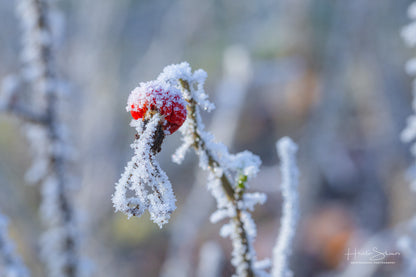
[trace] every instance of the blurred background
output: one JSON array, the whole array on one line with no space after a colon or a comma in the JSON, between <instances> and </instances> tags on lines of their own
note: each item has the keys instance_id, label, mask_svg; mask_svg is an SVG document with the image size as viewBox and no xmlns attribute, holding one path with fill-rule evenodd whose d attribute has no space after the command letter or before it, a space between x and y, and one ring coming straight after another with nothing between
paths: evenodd
<instances>
[{"instance_id":1,"label":"blurred background","mask_svg":"<svg viewBox=\"0 0 416 277\"><path fill-rule=\"evenodd\" d=\"M204 276L204 261L209 258L218 270L218 276L230 276L233 270L230 262L231 242L218 236L220 224L210 224L208 217L215 209L215 204L205 187L205 175L198 170L196 156L190 152L182 165L173 164L171 156L180 144L180 133L167 138L158 159L173 184L178 206L169 224L160 230L146 215L128 220L123 214L114 213L111 201L114 185L132 154L129 144L134 140L134 130L129 127L130 117L125 109L128 93L141 82L155 79L166 65L188 60L193 69L203 68L208 74L206 90L218 109L203 115L207 128L234 153L247 149L260 156L263 162L260 175L249 184L253 190L267 193L268 201L254 212L259 234L255 244L259 258L270 257L279 229L281 210L280 175L274 143L284 135L291 136L299 145L301 217L290 264L295 276L415 276L415 257L397 246L399 237L416 235L416 228L411 220L416 211L416 194L409 188L413 162L408 145L403 144L399 137L411 112L411 79L404 71L405 62L416 53L406 47L400 36L400 29L411 21L406 16L411 0L260 0L256 1L164 0L160 1L142 0L62 0L55 3L60 13L55 13L54 27L58 34L57 56L61 77L67 81L68 94L63 97L62 115L70 130L70 136L78 154L73 173L80 186L76 199L81 214L84 233L83 250L90 259L94 276ZM38 210L40 195L37 187L26 185L24 175L31 163L31 155L17 118L1 113L0 118L0 210L11 219L10 233L33 276L44 276L38 256L38 239L42 230ZM20 28L15 13L15 1L0 1L0 79L19 70ZM345 254L350 249L370 249L374 247L382 251L400 251L401 255L392 257L394 264L352 265Z\"/></svg>"}]
</instances>

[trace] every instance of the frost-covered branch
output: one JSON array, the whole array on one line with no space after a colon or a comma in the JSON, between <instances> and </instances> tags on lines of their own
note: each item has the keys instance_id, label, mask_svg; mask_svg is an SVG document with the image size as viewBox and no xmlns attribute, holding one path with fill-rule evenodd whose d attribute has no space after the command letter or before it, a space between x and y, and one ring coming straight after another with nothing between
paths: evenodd
<instances>
[{"instance_id":1,"label":"frost-covered branch","mask_svg":"<svg viewBox=\"0 0 416 277\"><path fill-rule=\"evenodd\" d=\"M179 129L183 136L183 143L173 155L173 160L177 163L181 163L186 153L190 148L194 149L199 158L199 166L208 172L208 189L217 201L217 210L210 216L213 223L227 219L228 223L224 224L220 231L221 236L231 238L233 247L231 264L235 267L237 277L269 276L265 269L270 267L270 260L258 261L253 245L257 234L256 227L251 215L255 205L264 203L266 199L266 194L255 192L248 192L248 181L258 173L261 162L259 158L248 151L230 155L226 146L220 143L216 142L213 135L205 131L200 114L200 108L209 111L215 108L204 91L204 83L207 76L206 72L202 70L192 72L188 62L176 65L167 66L156 80L141 84L130 93L126 109L131 113L133 120L131 126L137 129L136 140L132 145L135 154L132 159L127 165L116 186L112 200L116 211L121 211L129 216L140 216L148 209L152 220L161 227L169 220L171 214L175 208L175 199L170 182L156 161L155 156L161 149L161 145L166 136L171 134ZM296 226L290 220L290 226ZM289 180L291 186L293 180Z\"/></svg>"},{"instance_id":2,"label":"frost-covered branch","mask_svg":"<svg viewBox=\"0 0 416 277\"><path fill-rule=\"evenodd\" d=\"M180 212L172 223L170 234L170 240L165 261L160 274L161 277L181 277L192 276L191 270L194 263L193 255L196 242L201 226L208 217L215 200L210 197L205 197L206 192L205 185L206 181L204 172L199 170L196 175L194 184L191 191L187 196ZM227 145L232 144L235 138L240 116L243 111L245 98L249 90L249 86L251 82L251 71L250 57L248 51L243 47L239 45L233 45L226 49L224 56L224 70L225 74L223 80L220 82L216 96L216 110L212 117L209 129L220 136L220 140ZM193 208L198 205L198 209Z\"/></svg>"},{"instance_id":3,"label":"frost-covered branch","mask_svg":"<svg viewBox=\"0 0 416 277\"><path fill-rule=\"evenodd\" d=\"M253 263L250 253L252 246L250 243L242 218L242 212L236 203L241 200L244 193L244 184L243 182L238 194L234 189L219 161L213 155L212 151L207 145L207 143L204 139L198 126L197 119L199 116L197 102L192 97L186 100L189 102L188 109L191 131L192 145L195 149L200 157L201 161L200 163L203 168L211 171L210 180L211 178L211 191L217 195L218 205L223 209L231 204L234 207L231 209L233 214L232 219L232 225L227 225L227 230L225 235L231 236L234 248L233 257L238 276L254 276ZM190 86L187 81L180 79L183 89L190 93ZM227 212L224 209L220 211ZM219 186L222 190L218 190Z\"/></svg>"},{"instance_id":4,"label":"frost-covered branch","mask_svg":"<svg viewBox=\"0 0 416 277\"><path fill-rule=\"evenodd\" d=\"M116 211L120 211L130 216L141 216L147 209L151 216L151 220L158 224L160 228L168 221L172 212L176 209L175 198L170 181L158 163L155 158L156 154L161 151L161 146L165 136L173 133L182 125L186 118L185 102L182 98L180 92L177 88L171 86L167 83L155 81L145 83L141 83L140 86L133 90L129 97L126 109L130 112L133 118L131 126L136 128L137 133L135 142L131 145L134 150L134 155L132 159L127 165L124 172L116 185L114 194L112 198L113 204Z\"/></svg>"},{"instance_id":5,"label":"frost-covered branch","mask_svg":"<svg viewBox=\"0 0 416 277\"><path fill-rule=\"evenodd\" d=\"M28 139L34 155L33 165L26 175L28 181L42 184L41 215L47 229L41 238L41 255L47 267L48 276L59 277L81 276L82 272L79 250L79 235L77 225L77 217L71 197L71 188L68 173L68 163L71 158L71 149L66 141L65 130L59 116L59 99L61 87L54 64L54 39L52 19L48 0L18 0L17 12L23 29L23 47L21 58L24 66L22 71L15 83L9 79L6 83L2 98L2 105L4 109L21 118L24 122L23 129ZM22 92L18 88L23 82L30 91L22 97Z\"/></svg>"},{"instance_id":6,"label":"frost-covered branch","mask_svg":"<svg viewBox=\"0 0 416 277\"><path fill-rule=\"evenodd\" d=\"M183 159L186 152L190 147L194 148L199 158L200 167L209 172L208 188L217 201L218 210L211 216L211 221L216 222L227 218L231 220L221 228L221 235L231 237L233 244L232 263L236 269L237 276L245 276L266 275L262 268L257 267L257 260L253 245L256 234L256 228L250 213L256 204L264 203L266 196L260 193L247 193L247 180L256 175L261 162L258 157L247 151L234 155L229 154L227 148L222 144L214 142L213 136L205 131L199 112L199 106L208 111L214 108L213 104L209 102L203 88L207 73L199 69L193 73L187 63L166 67L158 79L175 84L179 83L185 99L188 103L187 107L188 113L185 126L180 129L183 135L184 143L174 155L174 161L180 163Z\"/></svg>"},{"instance_id":7,"label":"frost-covered branch","mask_svg":"<svg viewBox=\"0 0 416 277\"><path fill-rule=\"evenodd\" d=\"M116 189L112 199L116 210L126 213L128 217L135 216L140 216L148 209L152 220L161 227L168 222L170 215L175 209L175 199L171 185L165 173L155 159L155 155L160 149L161 142L157 142L159 135L164 136L161 123L161 117L155 114L148 122L144 121L133 121L132 124L136 129L139 134L132 146L134 150L135 154L132 159L127 165L124 172L116 185ZM136 195L131 197L126 196L130 189Z\"/></svg>"},{"instance_id":8,"label":"frost-covered branch","mask_svg":"<svg viewBox=\"0 0 416 277\"><path fill-rule=\"evenodd\" d=\"M281 162L281 169L282 181L281 186L283 198L283 207L280 231L276 245L273 250L273 258L272 277L289 277L293 275L289 267L289 258L292 252L293 244L293 240L296 232L299 215L298 193L297 189L298 185L298 169L296 163L296 158L297 146L289 137L284 137L277 142L276 146Z\"/></svg>"},{"instance_id":9,"label":"frost-covered branch","mask_svg":"<svg viewBox=\"0 0 416 277\"><path fill-rule=\"evenodd\" d=\"M5 217L0 214L0 276L7 277L29 277L30 275L27 269L22 262L15 252L14 246L11 241L8 235L7 231L8 225L8 221Z\"/></svg>"},{"instance_id":10,"label":"frost-covered branch","mask_svg":"<svg viewBox=\"0 0 416 277\"><path fill-rule=\"evenodd\" d=\"M0 93L0 112L5 112L10 113L24 121L36 124L40 124L45 123L46 120L44 116L26 106L19 103L19 87L22 81L21 79L14 76L9 76L3 79Z\"/></svg>"},{"instance_id":11,"label":"frost-covered branch","mask_svg":"<svg viewBox=\"0 0 416 277\"><path fill-rule=\"evenodd\" d=\"M211 217L211 221L216 222L229 218L229 222L221 228L221 235L231 237L233 244L232 263L236 269L237 277L267 276L263 270L265 263L258 263L253 245L256 235L256 228L250 213L256 204L264 203L266 196L260 193L248 193L248 180L257 174L261 162L258 157L247 151L233 155L229 154L227 148L222 144L214 142L213 136L205 131L199 112L199 106L206 110L212 110L215 106L209 102L203 88L207 74L202 70L198 70L192 73L189 64L184 63L166 67L156 80L140 84L129 96L127 108L134 120L131 126L139 126L137 137L139 147L132 146L135 150L135 155L129 163L116 186L116 190L113 196L113 203L116 210L124 212L129 216L140 216L146 209L150 212L152 220L161 227L169 218L175 207L175 200L171 186L165 174L156 164L154 157L160 150L165 135L171 134L180 128L184 143L173 156L173 160L178 163L182 161L187 150L193 147L199 157L199 165L205 170L209 171L208 187L217 202L218 209ZM158 123L149 129L148 125L153 124ZM152 188L152 193L148 193L148 188Z\"/></svg>"}]
</instances>

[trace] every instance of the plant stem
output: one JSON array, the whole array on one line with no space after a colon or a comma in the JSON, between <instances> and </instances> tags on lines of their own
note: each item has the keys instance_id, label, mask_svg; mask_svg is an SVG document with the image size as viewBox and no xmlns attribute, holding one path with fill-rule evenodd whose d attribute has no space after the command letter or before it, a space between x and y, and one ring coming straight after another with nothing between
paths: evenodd
<instances>
[{"instance_id":1,"label":"plant stem","mask_svg":"<svg viewBox=\"0 0 416 277\"><path fill-rule=\"evenodd\" d=\"M247 266L244 277L254 277L252 258L250 256L250 245L243 221L241 216L242 212L237 203L242 199L244 191L239 190L235 190L225 171L222 171L220 178L222 188L229 200L235 208L237 214L232 219L235 225L235 230L244 249L243 258L244 262ZM207 144L198 129L197 116L197 104L191 95L190 99L185 99L188 103L187 107L189 124L192 126L193 146L196 151L202 151L208 159L208 168L216 177L216 169L223 169L222 166L212 153L212 150L208 148ZM189 83L181 78L179 81L184 90L191 94Z\"/></svg>"},{"instance_id":2,"label":"plant stem","mask_svg":"<svg viewBox=\"0 0 416 277\"><path fill-rule=\"evenodd\" d=\"M79 275L79 261L76 235L73 228L76 220L74 207L69 192L67 177L67 154L62 149L66 147L61 131L61 123L58 113L58 80L54 66L53 37L48 15L49 9L47 1L43 0L20 0L20 17L24 31L24 48L23 52L34 52L34 58L25 61L25 65L31 69L35 68L39 74L27 80L34 91L31 105L40 111L32 111L23 106L19 106L15 98L7 105L6 110L23 120L27 125L39 125L46 134L45 140L50 149L45 149L43 154L48 162L48 172L39 177L43 185L43 190L47 192L42 193L42 203L53 204L53 207L46 207L52 209L57 220L49 215L42 214L47 230L59 232L57 245L59 245L57 253L48 253L44 261L48 267L49 275L61 274L66 277L74 277ZM65 260L59 265L50 258L56 254ZM49 180L53 180L53 190L48 189L46 184ZM47 200L50 196L54 203ZM48 248L44 247L46 252L49 252ZM54 243L47 239L47 243Z\"/></svg>"}]
</instances>

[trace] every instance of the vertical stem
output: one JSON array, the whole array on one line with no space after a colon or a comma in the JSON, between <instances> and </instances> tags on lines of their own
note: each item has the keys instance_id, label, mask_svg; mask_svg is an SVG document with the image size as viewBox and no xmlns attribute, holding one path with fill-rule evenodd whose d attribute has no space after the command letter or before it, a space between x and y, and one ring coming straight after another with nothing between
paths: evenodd
<instances>
[{"instance_id":1,"label":"vertical stem","mask_svg":"<svg viewBox=\"0 0 416 277\"><path fill-rule=\"evenodd\" d=\"M236 214L232 219L232 220L236 227L236 232L241 244L244 248L244 251L242 259L247 266L244 277L254 277L252 257L250 257L250 245L243 221L242 222L241 211L237 204L243 194L239 193L236 193L229 179L224 171L223 171L220 177L218 177L221 182L222 189L229 200L235 208ZM193 146L196 151L202 151L208 159L208 168L215 176L217 169L223 168L219 161L215 157L212 153L212 150L207 147L207 144L199 132L197 120L197 102L192 98L187 99L188 103L187 107L188 113L188 121L189 119L193 130ZM180 79L179 82L184 90L191 94L189 83L187 81Z\"/></svg>"},{"instance_id":2,"label":"vertical stem","mask_svg":"<svg viewBox=\"0 0 416 277\"><path fill-rule=\"evenodd\" d=\"M61 149L66 147L61 134L61 122L57 111L58 97L57 79L54 66L53 40L48 13L48 4L46 0L20 0L20 15L24 31L24 52L31 52L33 57L24 61L28 69L36 71L35 77L28 79L34 91L33 106L37 107L41 116L33 119L21 117L28 124L38 124L47 134L46 138L49 149L46 149L44 154L48 161L48 171L41 179L46 187L46 179L54 180L54 195L43 194L42 203L47 202L47 197L53 197L57 203L54 211L58 220L53 220L44 214L44 218L47 229L59 232L59 242L57 242L57 255L64 259L59 269L55 261L51 260L45 260L49 270L49 275L55 275L59 271L60 276L71 277L78 276L79 272L78 266L79 262L76 235L74 234L75 214L67 183L66 168L67 158ZM10 111L19 116L11 106Z\"/></svg>"},{"instance_id":3,"label":"vertical stem","mask_svg":"<svg viewBox=\"0 0 416 277\"><path fill-rule=\"evenodd\" d=\"M275 246L273 250L273 258L272 277L278 277L293 276L289 266L290 262L289 260L293 247L293 241L295 236L299 218L298 181L298 169L296 163L296 159L297 145L288 137L284 137L277 142L276 146L281 162L281 172L282 178L281 187L283 198L283 202L281 222L280 232Z\"/></svg>"}]
</instances>

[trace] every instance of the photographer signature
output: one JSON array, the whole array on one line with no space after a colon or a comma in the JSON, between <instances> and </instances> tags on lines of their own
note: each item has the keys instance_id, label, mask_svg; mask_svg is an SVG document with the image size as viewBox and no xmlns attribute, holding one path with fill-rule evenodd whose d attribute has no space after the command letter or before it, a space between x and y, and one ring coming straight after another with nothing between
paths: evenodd
<instances>
[{"instance_id":1,"label":"photographer signature","mask_svg":"<svg viewBox=\"0 0 416 277\"><path fill-rule=\"evenodd\" d=\"M349 247L346 252L345 255L347 258L347 260L356 260L364 257L370 261L380 261L385 259L390 256L397 256L401 255L401 253L397 251L396 252L382 251L377 248L378 247L374 247L371 249L360 249L354 248L352 251Z\"/></svg>"}]
</instances>

